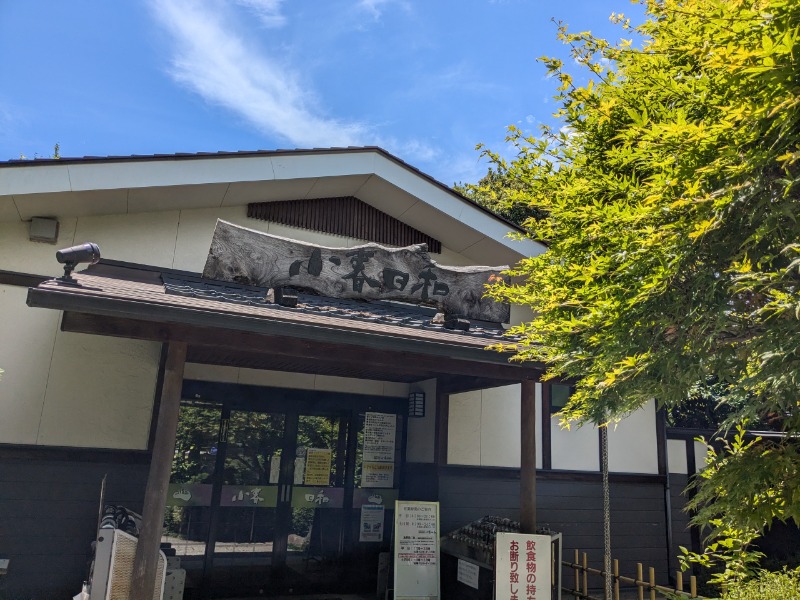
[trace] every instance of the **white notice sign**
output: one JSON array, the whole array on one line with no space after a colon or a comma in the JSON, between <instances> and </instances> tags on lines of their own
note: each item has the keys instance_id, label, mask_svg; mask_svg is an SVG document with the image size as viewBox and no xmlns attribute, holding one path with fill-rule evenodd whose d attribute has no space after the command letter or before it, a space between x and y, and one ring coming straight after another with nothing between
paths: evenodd
<instances>
[{"instance_id":1,"label":"white notice sign","mask_svg":"<svg viewBox=\"0 0 800 600\"><path fill-rule=\"evenodd\" d=\"M479 589L479 573L480 569L478 565L459 559L458 558L457 569L457 581L461 582L475 589Z\"/></svg>"},{"instance_id":2,"label":"white notice sign","mask_svg":"<svg viewBox=\"0 0 800 600\"><path fill-rule=\"evenodd\" d=\"M361 505L361 518L359 538L359 542L383 542L384 508L382 505Z\"/></svg>"},{"instance_id":3,"label":"white notice sign","mask_svg":"<svg viewBox=\"0 0 800 600\"><path fill-rule=\"evenodd\" d=\"M395 505L395 513L394 576L395 600L439 600L439 502L397 501Z\"/></svg>"},{"instance_id":4,"label":"white notice sign","mask_svg":"<svg viewBox=\"0 0 800 600\"><path fill-rule=\"evenodd\" d=\"M395 459L395 447L396 415L392 414L366 412L365 418L363 452L363 462L378 462L393 463Z\"/></svg>"},{"instance_id":5,"label":"white notice sign","mask_svg":"<svg viewBox=\"0 0 800 600\"><path fill-rule=\"evenodd\" d=\"M512 533L497 533L496 541L495 600L551 600L551 543L550 536Z\"/></svg>"},{"instance_id":6,"label":"white notice sign","mask_svg":"<svg viewBox=\"0 0 800 600\"><path fill-rule=\"evenodd\" d=\"M382 463L364 462L362 466L362 488L389 488L393 487L394 481L394 463Z\"/></svg>"}]
</instances>

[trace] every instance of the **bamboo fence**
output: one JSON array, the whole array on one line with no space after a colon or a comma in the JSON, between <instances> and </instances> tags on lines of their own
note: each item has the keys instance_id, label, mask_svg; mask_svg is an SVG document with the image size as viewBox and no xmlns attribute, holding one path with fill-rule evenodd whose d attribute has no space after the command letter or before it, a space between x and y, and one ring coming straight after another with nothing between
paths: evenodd
<instances>
[{"instance_id":1,"label":"bamboo fence","mask_svg":"<svg viewBox=\"0 0 800 600\"><path fill-rule=\"evenodd\" d=\"M683 598L692 598L705 599L697 594L697 581L695 576L691 576L689 580L689 591L684 590L684 583L683 572L676 572L676 584L674 588L656 584L655 569L648 567L648 578L644 579L644 569L642 563L637 563L637 572L635 578L619 575L619 561L615 559L613 563L613 598L607 600L620 600L624 597L620 593L621 584L630 584L635 586L635 593L638 600L645 600L645 594L651 600L656 600L658 594L663 595L670 594ZM589 575L595 575L605 579L606 571L589 567L587 553L581 553L576 548L573 562L566 560L562 562L562 566L573 570L574 576L574 588L562 587L562 591L577 599L588 600L604 600L603 598L589 595Z\"/></svg>"}]
</instances>

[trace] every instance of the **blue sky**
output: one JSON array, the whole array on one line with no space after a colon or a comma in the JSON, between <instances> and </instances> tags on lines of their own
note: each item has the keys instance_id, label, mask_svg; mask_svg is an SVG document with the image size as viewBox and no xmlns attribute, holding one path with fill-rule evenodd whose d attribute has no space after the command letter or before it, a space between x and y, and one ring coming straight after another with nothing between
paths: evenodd
<instances>
[{"instance_id":1,"label":"blue sky","mask_svg":"<svg viewBox=\"0 0 800 600\"><path fill-rule=\"evenodd\" d=\"M447 184L475 181L487 170L474 147L480 142L501 151L506 127L512 123L534 132L537 122L552 122L554 83L535 59L541 55L566 56L550 18L564 20L573 31L586 30L616 40L623 32L607 20L612 11L639 16L641 8L621 0L0 0L0 160L50 155L57 141L64 157L371 145L378 145Z\"/></svg>"}]
</instances>

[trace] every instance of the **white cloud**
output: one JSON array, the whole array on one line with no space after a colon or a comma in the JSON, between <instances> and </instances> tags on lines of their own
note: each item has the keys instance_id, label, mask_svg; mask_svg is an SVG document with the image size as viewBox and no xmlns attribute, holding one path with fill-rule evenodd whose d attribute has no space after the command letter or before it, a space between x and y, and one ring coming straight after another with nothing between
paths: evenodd
<instances>
[{"instance_id":1,"label":"white cloud","mask_svg":"<svg viewBox=\"0 0 800 600\"><path fill-rule=\"evenodd\" d=\"M264 27L273 28L278 28L286 25L286 18L280 11L283 0L235 0L235 3L246 8L256 15Z\"/></svg>"},{"instance_id":2,"label":"white cloud","mask_svg":"<svg viewBox=\"0 0 800 600\"><path fill-rule=\"evenodd\" d=\"M279 136L300 147L363 145L373 135L364 123L344 121L325 117L315 105L313 92L303 85L291 67L248 46L246 39L225 23L224 4L207 0L152 0L153 12L170 34L174 45L169 72L173 78L210 102L224 107L240 115L266 134ZM279 10L279 2L245 0L249 8L257 4L266 10Z\"/></svg>"},{"instance_id":3,"label":"white cloud","mask_svg":"<svg viewBox=\"0 0 800 600\"><path fill-rule=\"evenodd\" d=\"M358 7L367 12L370 13L375 20L379 20L381 18L384 8L390 4L397 4L406 10L409 10L409 5L404 0L359 0Z\"/></svg>"}]
</instances>

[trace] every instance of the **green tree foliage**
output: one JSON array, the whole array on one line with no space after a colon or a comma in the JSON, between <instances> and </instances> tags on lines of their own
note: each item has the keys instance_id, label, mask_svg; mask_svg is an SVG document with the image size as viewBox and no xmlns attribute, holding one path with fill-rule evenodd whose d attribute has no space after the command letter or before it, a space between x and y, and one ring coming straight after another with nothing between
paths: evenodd
<instances>
[{"instance_id":1,"label":"green tree foliage","mask_svg":"<svg viewBox=\"0 0 800 600\"><path fill-rule=\"evenodd\" d=\"M797 600L800 596L800 570L789 571L785 570L778 572L766 572L761 574L755 579L733 587L722 596L722 600Z\"/></svg>"},{"instance_id":2,"label":"green tree foliage","mask_svg":"<svg viewBox=\"0 0 800 600\"><path fill-rule=\"evenodd\" d=\"M548 252L522 261L512 272L518 283L492 289L495 298L532 307L536 319L515 328L520 359L547 362L550 375L578 379L576 391L563 413L566 419L601 422L627 414L654 398L668 407L684 405L690 397L713 396L726 405L724 428L767 420L790 435L779 441L749 445L732 459L724 452L716 457L719 467L701 484L711 490L719 482L734 482L722 496L706 495L715 515L731 519L724 526L765 528L774 516L800 522L800 481L796 436L800 431L800 224L796 221L800 210L800 3L795 0L643 0L648 18L636 28L621 15L611 15L631 37L645 40L641 45L623 39L617 44L559 27L559 37L571 47L573 59L588 68L589 82L578 86L560 59L542 59L558 86L560 128L545 128L535 137L511 127L508 140L517 148L513 161L485 149L495 178L504 183L499 194L491 181L473 187L473 194L500 200L505 209L527 205L532 216L524 221L528 236L548 242ZM767 501L756 522L737 523L744 513L732 509ZM756 469L770 463L769 500L759 494L764 481ZM707 381L725 391L720 396L705 388Z\"/></svg>"}]
</instances>

